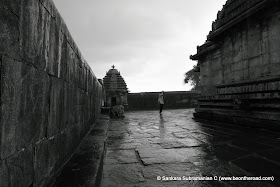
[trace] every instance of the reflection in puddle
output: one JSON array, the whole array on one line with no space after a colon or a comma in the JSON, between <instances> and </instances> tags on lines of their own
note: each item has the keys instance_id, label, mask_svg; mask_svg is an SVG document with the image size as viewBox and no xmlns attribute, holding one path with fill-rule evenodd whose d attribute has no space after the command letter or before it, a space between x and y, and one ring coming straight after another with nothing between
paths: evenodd
<instances>
[{"instance_id":1,"label":"reflection in puddle","mask_svg":"<svg viewBox=\"0 0 280 187\"><path fill-rule=\"evenodd\" d=\"M165 132L164 121L163 117L161 114L159 120L159 124L160 138L163 139L164 139Z\"/></svg>"}]
</instances>

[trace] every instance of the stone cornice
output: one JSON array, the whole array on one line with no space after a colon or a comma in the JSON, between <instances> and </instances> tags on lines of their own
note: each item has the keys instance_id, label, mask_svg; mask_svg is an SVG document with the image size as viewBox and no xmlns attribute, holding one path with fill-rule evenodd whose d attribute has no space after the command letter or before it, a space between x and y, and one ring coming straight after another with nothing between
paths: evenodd
<instances>
[{"instance_id":1,"label":"stone cornice","mask_svg":"<svg viewBox=\"0 0 280 187\"><path fill-rule=\"evenodd\" d=\"M231 27L253 14L266 6L267 4L272 2L272 0L267 0L241 1L235 0L241 3L236 3L232 6L226 5L225 8L221 11L225 12L225 16L221 18L216 20L212 25L212 30L207 37L207 40L211 41L215 39L215 37L219 35ZM228 10L230 6L231 7L232 11ZM218 17L222 13L218 12Z\"/></svg>"},{"instance_id":2,"label":"stone cornice","mask_svg":"<svg viewBox=\"0 0 280 187\"><path fill-rule=\"evenodd\" d=\"M208 36L207 37L207 41L202 45L197 47L197 54L193 55L190 55L190 59L193 60L198 60L206 54L213 50L217 49L220 45L217 39L220 35L232 27L245 19L258 11L262 9L270 3L274 2L274 0L228 0L221 11L218 12L216 21L212 23L212 31L210 31Z\"/></svg>"}]
</instances>

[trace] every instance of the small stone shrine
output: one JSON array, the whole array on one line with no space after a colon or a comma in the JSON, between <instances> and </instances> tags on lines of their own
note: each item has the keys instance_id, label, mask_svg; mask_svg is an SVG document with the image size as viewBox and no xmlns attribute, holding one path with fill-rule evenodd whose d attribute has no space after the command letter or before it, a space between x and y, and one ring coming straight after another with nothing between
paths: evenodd
<instances>
[{"instance_id":1,"label":"small stone shrine","mask_svg":"<svg viewBox=\"0 0 280 187\"><path fill-rule=\"evenodd\" d=\"M105 105L105 107L109 107L112 109L111 112L112 115L121 115L119 114L124 112L119 110L121 110L128 105L127 100L127 95L128 91L127 86L123 78L120 74L120 73L117 69L116 70L114 64L111 69L107 72L105 77L103 79L104 86L106 94Z\"/></svg>"}]
</instances>

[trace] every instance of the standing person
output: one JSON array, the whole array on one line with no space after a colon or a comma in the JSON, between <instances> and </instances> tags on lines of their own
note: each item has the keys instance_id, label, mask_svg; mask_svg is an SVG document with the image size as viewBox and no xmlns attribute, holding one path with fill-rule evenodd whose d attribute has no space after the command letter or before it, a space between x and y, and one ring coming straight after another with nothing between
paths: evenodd
<instances>
[{"instance_id":1,"label":"standing person","mask_svg":"<svg viewBox=\"0 0 280 187\"><path fill-rule=\"evenodd\" d=\"M162 113L164 102L164 92L163 91L159 94L158 99L158 100L160 111L160 115Z\"/></svg>"}]
</instances>

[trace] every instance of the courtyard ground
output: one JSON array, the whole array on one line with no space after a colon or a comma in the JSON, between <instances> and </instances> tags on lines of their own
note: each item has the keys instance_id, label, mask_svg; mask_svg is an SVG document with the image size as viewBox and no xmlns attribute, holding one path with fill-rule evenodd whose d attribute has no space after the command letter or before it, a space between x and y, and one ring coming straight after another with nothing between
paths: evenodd
<instances>
[{"instance_id":1,"label":"courtyard ground","mask_svg":"<svg viewBox=\"0 0 280 187\"><path fill-rule=\"evenodd\" d=\"M133 186L138 187L197 186L249 186L253 187L274 186L280 186L280 132L251 128L245 126L237 126L221 123L205 121L194 121L193 116L194 109L182 109L178 110L164 110L162 116L156 111L144 111L126 112L124 119L113 119L103 118L89 134L85 139L78 150L56 180L55 186L91 186L114 187Z\"/></svg>"}]
</instances>

